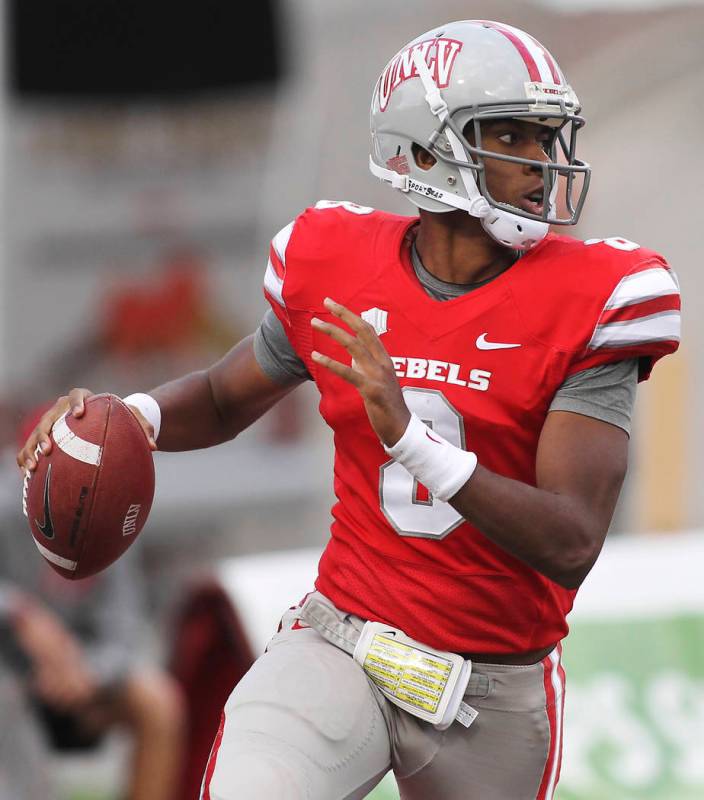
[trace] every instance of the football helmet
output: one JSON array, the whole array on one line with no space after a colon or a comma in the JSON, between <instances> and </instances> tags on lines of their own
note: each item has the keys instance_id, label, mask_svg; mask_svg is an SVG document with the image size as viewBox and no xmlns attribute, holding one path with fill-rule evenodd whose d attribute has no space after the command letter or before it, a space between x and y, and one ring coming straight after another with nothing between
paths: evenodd
<instances>
[{"instance_id":1,"label":"football helmet","mask_svg":"<svg viewBox=\"0 0 704 800\"><path fill-rule=\"evenodd\" d=\"M577 132L584 124L578 99L551 54L531 36L507 24L480 20L468 20L444 24L416 38L399 51L385 67L373 91L370 118L372 141L370 172L402 193L417 207L437 213L461 208L480 220L485 230L499 243L518 250L528 250L544 238L550 224L571 225L577 222L589 187L590 166L576 157ZM496 153L482 148L482 122L506 117L529 121L552 128L555 133L546 145L547 159L535 160ZM494 199L486 186L485 160L491 158L532 166L543 180L542 210L539 214ZM430 151L436 162L428 171L417 166L413 144ZM564 195L557 196L562 182Z\"/></svg>"}]
</instances>

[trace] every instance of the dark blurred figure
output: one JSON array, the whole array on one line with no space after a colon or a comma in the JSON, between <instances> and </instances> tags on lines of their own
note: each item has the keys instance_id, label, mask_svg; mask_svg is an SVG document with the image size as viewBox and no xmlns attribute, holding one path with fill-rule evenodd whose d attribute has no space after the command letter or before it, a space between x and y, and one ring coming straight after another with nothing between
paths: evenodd
<instances>
[{"instance_id":1,"label":"dark blurred figure","mask_svg":"<svg viewBox=\"0 0 704 800\"><path fill-rule=\"evenodd\" d=\"M18 663L24 664L25 660L14 644L15 638L12 632L12 616L17 602L14 588L0 580L0 800L56 800L56 794L49 779L46 763L45 748L37 720L30 710L28 698L18 677Z\"/></svg>"},{"instance_id":2,"label":"dark blurred figure","mask_svg":"<svg viewBox=\"0 0 704 800\"><path fill-rule=\"evenodd\" d=\"M130 553L104 573L82 581L69 582L54 572L33 549L30 532L16 528L0 530L0 676L13 673L51 747L60 751L95 748L108 730L119 726L127 732L134 744L126 797L130 800L173 800L182 760L183 706L180 690L169 676L142 658L144 606L134 555ZM13 800L30 800L34 794L14 795Z\"/></svg>"}]
</instances>

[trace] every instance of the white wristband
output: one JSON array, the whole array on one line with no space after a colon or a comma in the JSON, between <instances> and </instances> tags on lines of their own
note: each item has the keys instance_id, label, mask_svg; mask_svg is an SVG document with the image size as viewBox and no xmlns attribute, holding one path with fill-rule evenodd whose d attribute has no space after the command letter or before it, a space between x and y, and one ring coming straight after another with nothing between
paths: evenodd
<instances>
[{"instance_id":1,"label":"white wristband","mask_svg":"<svg viewBox=\"0 0 704 800\"><path fill-rule=\"evenodd\" d=\"M137 408L152 426L154 430L153 437L156 442L159 436L161 421L161 409L157 402L152 396L145 393L135 393L123 398L123 402L128 405L131 405Z\"/></svg>"},{"instance_id":2,"label":"white wristband","mask_svg":"<svg viewBox=\"0 0 704 800\"><path fill-rule=\"evenodd\" d=\"M412 414L408 425L400 440L391 448L385 447L386 452L406 468L409 473L427 488L434 497L445 502L454 496L472 475L477 465L477 456L472 452L466 451L453 445L441 436L428 428L416 414Z\"/></svg>"}]
</instances>

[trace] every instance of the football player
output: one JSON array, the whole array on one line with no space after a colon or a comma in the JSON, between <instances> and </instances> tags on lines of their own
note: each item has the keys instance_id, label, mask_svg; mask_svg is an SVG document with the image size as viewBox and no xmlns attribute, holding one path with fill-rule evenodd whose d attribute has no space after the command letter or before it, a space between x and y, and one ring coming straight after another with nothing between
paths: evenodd
<instances>
[{"instance_id":1,"label":"football player","mask_svg":"<svg viewBox=\"0 0 704 800\"><path fill-rule=\"evenodd\" d=\"M403 797L418 800L542 800L553 796L560 771L564 678L559 652L575 593L596 560L608 529L626 469L629 428L636 384L648 377L656 360L676 349L679 338L679 297L676 279L663 257L623 238L577 240L548 230L576 223L587 193L590 167L576 157L581 105L553 56L531 36L506 24L473 20L441 25L404 46L386 65L373 91L371 172L417 206L420 216L397 216L347 202L322 201L282 229L273 239L263 285L271 307L258 330L211 367L127 400L163 450L197 449L231 439L303 380L314 380L321 395L320 412L334 431L336 505L314 592L287 613L266 652L238 685L226 705L203 783L203 800L364 797L391 767ZM18 455L19 465L33 470L35 445L50 451L50 425L65 411L81 415L87 390L77 389L59 400Z\"/></svg>"}]
</instances>

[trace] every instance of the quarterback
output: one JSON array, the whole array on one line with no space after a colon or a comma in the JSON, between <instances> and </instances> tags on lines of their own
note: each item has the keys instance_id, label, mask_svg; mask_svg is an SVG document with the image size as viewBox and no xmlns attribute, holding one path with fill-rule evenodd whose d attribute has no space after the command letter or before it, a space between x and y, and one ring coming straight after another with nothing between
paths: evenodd
<instances>
[{"instance_id":1,"label":"quarterback","mask_svg":"<svg viewBox=\"0 0 704 800\"><path fill-rule=\"evenodd\" d=\"M404 46L385 67L372 93L370 171L417 206L420 216L397 216L345 201L320 201L274 235L263 281L270 307L259 328L212 367L127 399L157 446L167 451L202 448L232 439L302 381L314 380L320 393L320 412L335 434L334 520L313 591L286 613L266 652L234 690L224 710L203 783L203 800L330 800L363 797L393 768L403 798L415 800L542 800L552 798L560 773L564 676L559 653L574 595L601 551L625 473L629 430L637 382L648 378L656 360L678 348L679 294L675 275L661 255L620 237L577 240L557 232L577 222L588 190L590 167L577 157L577 137L583 124L579 101L553 56L531 36L506 24L474 20L443 24ZM21 468L34 469L36 445L48 452L50 426L64 413L82 414L88 390L74 389L48 412L17 457Z\"/></svg>"}]
</instances>

